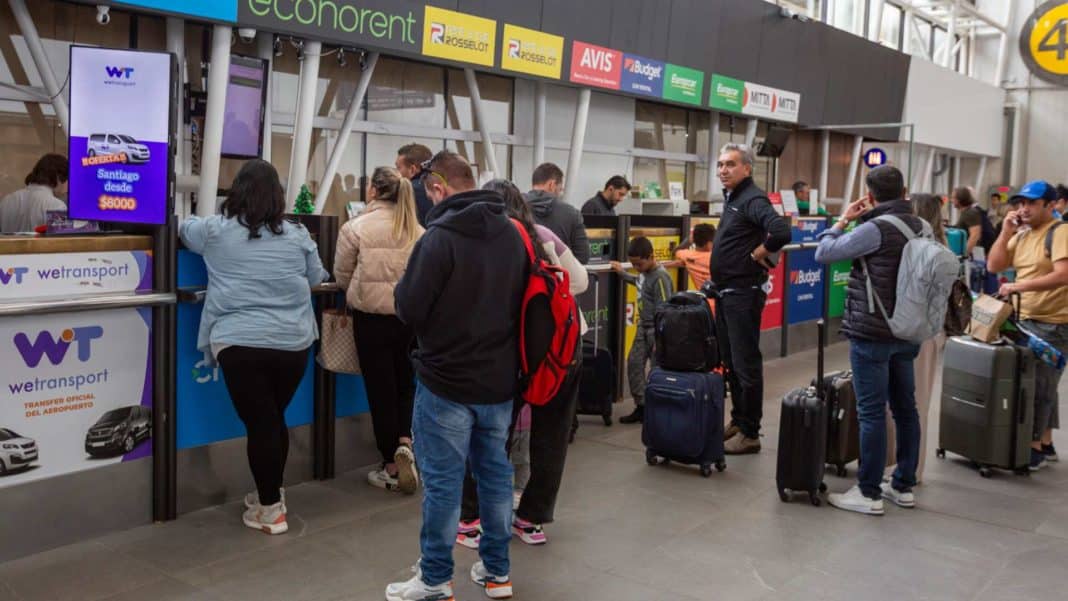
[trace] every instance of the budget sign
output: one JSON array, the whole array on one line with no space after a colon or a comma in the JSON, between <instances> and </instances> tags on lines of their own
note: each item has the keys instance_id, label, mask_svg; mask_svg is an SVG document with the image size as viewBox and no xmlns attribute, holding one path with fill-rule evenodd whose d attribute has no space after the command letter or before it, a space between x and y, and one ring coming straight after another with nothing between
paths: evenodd
<instances>
[{"instance_id":1,"label":"budget sign","mask_svg":"<svg viewBox=\"0 0 1068 601\"><path fill-rule=\"evenodd\" d=\"M72 46L70 62L69 212L70 218L107 221L156 224L164 224L169 208L170 148L168 144L172 98L171 91L171 58L169 54Z\"/></svg>"},{"instance_id":2,"label":"budget sign","mask_svg":"<svg viewBox=\"0 0 1068 601\"><path fill-rule=\"evenodd\" d=\"M662 94L664 81L665 63L630 54L624 54L623 67L621 77L621 91L660 98Z\"/></svg>"}]
</instances>

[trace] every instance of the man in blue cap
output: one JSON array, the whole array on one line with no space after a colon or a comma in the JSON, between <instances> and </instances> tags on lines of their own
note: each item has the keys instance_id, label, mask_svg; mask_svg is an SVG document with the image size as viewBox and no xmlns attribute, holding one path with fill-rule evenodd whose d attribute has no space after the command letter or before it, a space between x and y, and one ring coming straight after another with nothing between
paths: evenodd
<instances>
[{"instance_id":1,"label":"man in blue cap","mask_svg":"<svg viewBox=\"0 0 1068 601\"><path fill-rule=\"evenodd\" d=\"M1063 353L1068 353L1068 227L1057 227L1065 223L1054 218L1054 204L1057 199L1057 190L1045 181L1037 180L1028 183L1010 198L1011 211L1005 216L1001 233L991 249L987 265L991 271L1000 272L1011 266L1016 269L1016 281L1002 285L999 294L1005 297L1017 292L1021 294L1020 317L1025 327ZM1052 430L1059 427L1057 390L1062 371L1038 361L1035 379L1035 410L1030 469L1036 471L1057 458L1052 439Z\"/></svg>"}]
</instances>

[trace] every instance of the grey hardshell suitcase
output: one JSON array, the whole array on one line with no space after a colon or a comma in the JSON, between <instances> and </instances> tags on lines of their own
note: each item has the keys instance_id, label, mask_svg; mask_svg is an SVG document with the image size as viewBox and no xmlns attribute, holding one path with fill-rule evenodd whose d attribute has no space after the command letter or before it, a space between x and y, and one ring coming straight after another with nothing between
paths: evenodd
<instances>
[{"instance_id":1,"label":"grey hardshell suitcase","mask_svg":"<svg viewBox=\"0 0 1068 601\"><path fill-rule=\"evenodd\" d=\"M1011 344L987 344L968 337L952 337L945 347L938 456L944 458L947 451L963 456L975 464L983 477L990 477L992 468L1010 469L1025 475L1029 463L1034 411L1035 375L1035 359L1028 349Z\"/></svg>"}]
</instances>

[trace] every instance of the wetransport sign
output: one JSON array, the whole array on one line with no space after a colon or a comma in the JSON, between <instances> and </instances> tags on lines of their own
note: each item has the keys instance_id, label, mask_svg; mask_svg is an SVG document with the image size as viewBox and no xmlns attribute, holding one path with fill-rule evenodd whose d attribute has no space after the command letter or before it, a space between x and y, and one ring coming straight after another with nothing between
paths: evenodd
<instances>
[{"instance_id":1,"label":"wetransport sign","mask_svg":"<svg viewBox=\"0 0 1068 601\"><path fill-rule=\"evenodd\" d=\"M710 104L714 109L739 113L745 115L794 123L798 121L800 102L800 94L740 80L713 73L711 81Z\"/></svg>"},{"instance_id":2,"label":"wetransport sign","mask_svg":"<svg viewBox=\"0 0 1068 601\"><path fill-rule=\"evenodd\" d=\"M495 59L496 21L431 6L425 6L422 53L427 56L492 67Z\"/></svg>"},{"instance_id":3,"label":"wetransport sign","mask_svg":"<svg viewBox=\"0 0 1068 601\"><path fill-rule=\"evenodd\" d=\"M503 30L501 61L501 68L505 70L529 74L554 79L560 79L562 70L564 38L554 35L505 23Z\"/></svg>"},{"instance_id":4,"label":"wetransport sign","mask_svg":"<svg viewBox=\"0 0 1068 601\"><path fill-rule=\"evenodd\" d=\"M663 85L663 99L696 105L701 105L701 98L704 82L704 72L668 63L666 69Z\"/></svg>"},{"instance_id":5,"label":"wetransport sign","mask_svg":"<svg viewBox=\"0 0 1068 601\"><path fill-rule=\"evenodd\" d=\"M419 34L418 17L422 9L422 3L398 0L238 0L237 11L239 24L275 31L305 35L313 39L331 40L347 44L358 45L362 43L388 49L418 53L417 38Z\"/></svg>"}]
</instances>

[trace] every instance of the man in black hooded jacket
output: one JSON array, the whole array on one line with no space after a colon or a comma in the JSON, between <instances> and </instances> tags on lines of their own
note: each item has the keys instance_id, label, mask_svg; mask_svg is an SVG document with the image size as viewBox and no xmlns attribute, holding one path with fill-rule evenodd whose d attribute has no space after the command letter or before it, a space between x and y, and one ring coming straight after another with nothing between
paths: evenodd
<instances>
[{"instance_id":1,"label":"man in black hooded jacket","mask_svg":"<svg viewBox=\"0 0 1068 601\"><path fill-rule=\"evenodd\" d=\"M552 163L544 163L535 169L532 176L532 190L524 195L533 213L536 223L550 229L573 253L580 263L587 264L589 260L590 249L587 234L582 215L578 210L559 197L563 192L564 174L558 166Z\"/></svg>"}]
</instances>

